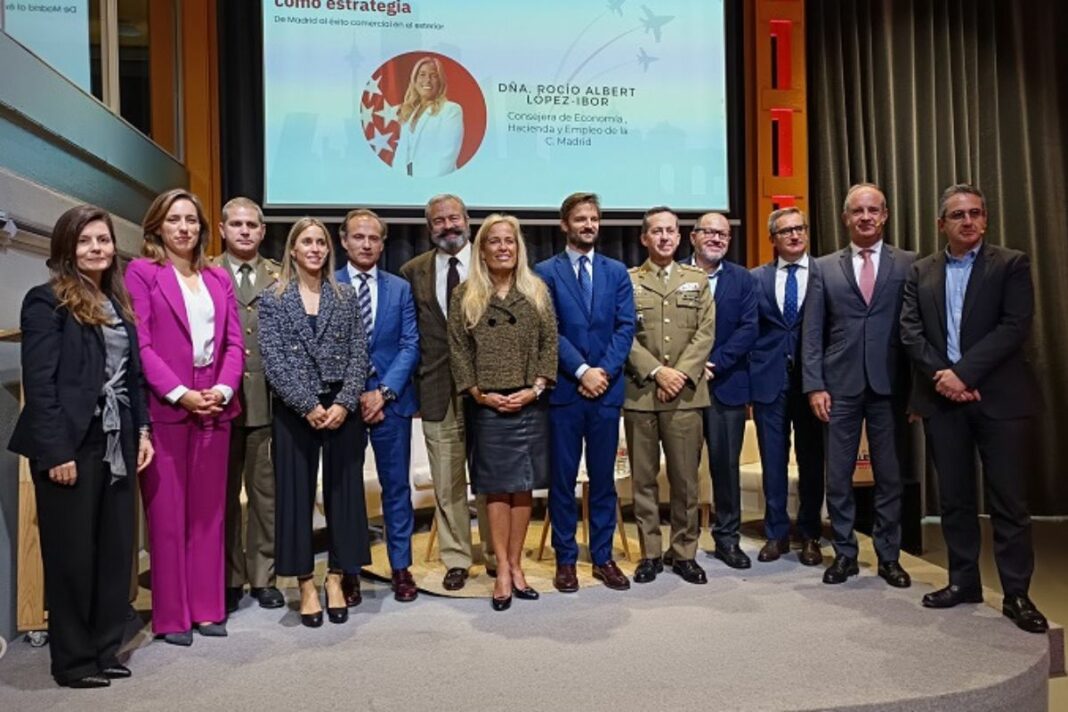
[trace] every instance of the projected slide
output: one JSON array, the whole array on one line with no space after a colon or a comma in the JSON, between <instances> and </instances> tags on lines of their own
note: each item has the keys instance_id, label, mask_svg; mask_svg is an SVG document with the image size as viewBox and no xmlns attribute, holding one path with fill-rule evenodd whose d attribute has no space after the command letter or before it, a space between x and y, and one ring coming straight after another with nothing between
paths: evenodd
<instances>
[{"instance_id":1,"label":"projected slide","mask_svg":"<svg viewBox=\"0 0 1068 712\"><path fill-rule=\"evenodd\" d=\"M555 208L573 190L595 190L606 209L639 210L661 203L683 210L725 209L729 206L723 0L543 0L523 3L498 0L431 1L264 0L265 201L272 206L422 206L430 195L443 192L459 193L471 207L524 209Z\"/></svg>"},{"instance_id":2,"label":"projected slide","mask_svg":"<svg viewBox=\"0 0 1068 712\"><path fill-rule=\"evenodd\" d=\"M89 0L66 0L59 2L4 0L4 31L36 54L86 92L91 92L90 52L89 45Z\"/></svg>"}]
</instances>

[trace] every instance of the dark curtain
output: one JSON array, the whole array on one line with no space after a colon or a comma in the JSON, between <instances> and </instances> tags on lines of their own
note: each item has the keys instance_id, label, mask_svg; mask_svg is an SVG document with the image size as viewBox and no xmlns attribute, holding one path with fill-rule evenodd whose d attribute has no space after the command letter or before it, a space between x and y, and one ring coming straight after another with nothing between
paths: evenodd
<instances>
[{"instance_id":1,"label":"dark curtain","mask_svg":"<svg viewBox=\"0 0 1068 712\"><path fill-rule=\"evenodd\" d=\"M989 221L986 239L1031 254L1036 295L1036 316L1030 348L1046 395L1046 410L1039 427L1042 442L1038 471L1019 473L1027 478L1033 514L1068 515L1068 480L1061 471L1059 440L1068 421L1068 371L1062 362L1068 350L1065 312L1068 306L1068 245L1064 196L1068 190L1064 121L1068 116L1068 16L1061 3L1047 0L808 0L806 7L813 252L824 255L846 244L847 238L839 218L846 188L857 181L873 181L885 189L889 207L888 242L926 255L945 246L936 226L938 197L946 186L959 182L976 183L987 195Z\"/></svg>"}]
</instances>

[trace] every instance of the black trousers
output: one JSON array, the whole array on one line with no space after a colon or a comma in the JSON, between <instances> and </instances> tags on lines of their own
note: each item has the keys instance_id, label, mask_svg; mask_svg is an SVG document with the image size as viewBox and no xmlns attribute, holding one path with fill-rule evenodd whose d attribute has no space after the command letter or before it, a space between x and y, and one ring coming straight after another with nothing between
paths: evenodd
<instances>
[{"instance_id":1,"label":"black trousers","mask_svg":"<svg viewBox=\"0 0 1068 712\"><path fill-rule=\"evenodd\" d=\"M276 480L275 525L276 573L283 576L310 576L314 570L313 524L319 457L322 452L322 484L328 535L328 568L355 574L371 560L363 477L364 452L360 446L364 425L357 411L350 414L338 430L315 430L304 418L276 398L274 405L272 452ZM329 393L324 398L324 407L328 407L334 397Z\"/></svg>"},{"instance_id":2,"label":"black trousers","mask_svg":"<svg viewBox=\"0 0 1068 712\"><path fill-rule=\"evenodd\" d=\"M73 486L56 484L49 479L47 470L33 471L49 619L49 645L51 653L51 672L57 682L62 683L97 673L103 668L114 664L123 639L129 595L133 533L133 495L137 474L132 472L112 485L110 467L103 461L106 439L100 419L94 419L85 440L76 455L77 480Z\"/></svg>"},{"instance_id":3,"label":"black trousers","mask_svg":"<svg viewBox=\"0 0 1068 712\"><path fill-rule=\"evenodd\" d=\"M747 414L745 406L728 406L717 401L714 394L710 394L712 405L702 410L704 431L707 446L715 512L715 522L712 527L712 535L716 546L733 546L739 543L741 514L739 461L742 448Z\"/></svg>"},{"instance_id":4,"label":"black trousers","mask_svg":"<svg viewBox=\"0 0 1068 712\"><path fill-rule=\"evenodd\" d=\"M983 476L994 536L994 554L1004 595L1027 595L1034 565L1030 520L1026 502L1025 474L1031 472L1034 464L1034 432L1037 424L1033 418L995 419L983 415L977 404L965 404L931 416L924 420L927 444L937 470L943 531L948 553L950 583L969 588L981 586L978 562L981 543L976 481L976 449L982 464Z\"/></svg>"}]
</instances>

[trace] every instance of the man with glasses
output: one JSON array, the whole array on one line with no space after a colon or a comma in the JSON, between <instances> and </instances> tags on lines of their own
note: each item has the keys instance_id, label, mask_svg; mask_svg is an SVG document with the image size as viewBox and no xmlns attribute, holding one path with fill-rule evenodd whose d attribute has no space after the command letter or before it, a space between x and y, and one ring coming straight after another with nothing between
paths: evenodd
<instances>
[{"instance_id":1,"label":"man with glasses","mask_svg":"<svg viewBox=\"0 0 1068 712\"><path fill-rule=\"evenodd\" d=\"M857 541L854 530L856 514L853 484L862 426L866 425L874 481L874 520L872 538L878 561L877 574L893 587L908 588L912 580L899 563L903 489L898 448L905 442L906 414L897 396L907 384L907 364L902 354L899 323L904 283L916 254L884 243L884 230L888 217L885 194L874 184L864 183L850 187L843 204L842 220L850 238L850 246L820 258L808 284L802 330L803 389L816 416L826 424L826 499L832 527L835 560L824 572L824 584L840 584L859 573Z\"/></svg>"},{"instance_id":2,"label":"man with glasses","mask_svg":"<svg viewBox=\"0 0 1068 712\"><path fill-rule=\"evenodd\" d=\"M693 264L705 273L715 305L715 341L706 365L709 378L710 403L703 413L704 435L707 445L716 517L711 533L715 544L714 556L736 570L749 568L752 562L740 546L741 505L739 464L750 397L748 357L757 337L757 299L754 279L746 269L725 259L730 244L731 230L726 216L711 211L698 219L690 235L693 251Z\"/></svg>"},{"instance_id":3,"label":"man with glasses","mask_svg":"<svg viewBox=\"0 0 1068 712\"><path fill-rule=\"evenodd\" d=\"M821 511L824 487L822 426L809 407L801 382L801 326L806 304L806 290L817 264L808 254L808 229L803 212L794 206L773 211L768 218L768 232L776 254L772 261L751 271L757 283L759 325L758 336L749 360L750 383L763 478L763 489L766 502L764 524L766 542L758 554L758 561L771 562L788 553L790 546L790 519L787 511L789 462L792 431L798 466L798 499L797 528L801 541L800 562L808 567L820 564Z\"/></svg>"},{"instance_id":4,"label":"man with glasses","mask_svg":"<svg viewBox=\"0 0 1068 712\"><path fill-rule=\"evenodd\" d=\"M708 582L704 571L695 561L699 534L698 511L698 471L701 445L702 411L710 403L704 366L712 347L715 329L715 309L704 271L673 262L680 239L677 215L668 207L654 207L643 216L641 242L648 252L647 262L629 270L637 316L635 337L628 357L624 407L624 424L632 473L634 504L642 555L633 577L635 584L653 581L664 568L657 481L662 444L670 488L671 570L689 583L702 584Z\"/></svg>"},{"instance_id":5,"label":"man with glasses","mask_svg":"<svg viewBox=\"0 0 1068 712\"><path fill-rule=\"evenodd\" d=\"M366 336L371 367L364 391L360 398L360 415L367 427L361 430L357 450L362 454L369 439L374 452L377 472L381 488L383 516L394 598L401 603L416 599L418 591L409 568L412 561L411 542L414 520L409 481L412 419L418 408L412 379L420 356L415 304L407 281L378 268L386 237L386 226L374 212L364 209L349 211L341 225L339 238L349 260L336 271L336 281L352 285L356 294L360 320ZM346 574L341 582L349 604L358 602L359 584L357 575Z\"/></svg>"},{"instance_id":6,"label":"man with glasses","mask_svg":"<svg viewBox=\"0 0 1068 712\"><path fill-rule=\"evenodd\" d=\"M978 562L981 541L976 490L976 450L981 461L994 535L994 553L1003 592L1003 613L1025 631L1045 634L1049 623L1027 596L1034 562L1024 474L1034 468L1036 418L1040 410L1040 389L1025 352L1035 311L1029 259L1024 253L986 242L987 216L984 194L972 185L958 184L946 189L940 200L938 228L947 238L947 248L914 263L906 283L901 318L901 338L915 368L910 410L923 417L928 447L937 470L943 531L949 558L949 586L923 596L924 607L941 608L984 601Z\"/></svg>"},{"instance_id":7,"label":"man with glasses","mask_svg":"<svg viewBox=\"0 0 1068 712\"><path fill-rule=\"evenodd\" d=\"M465 585L473 559L470 514L468 506L464 418L450 368L446 318L453 290L468 276L471 256L469 218L463 201L456 195L442 194L429 199L425 212L430 239L435 247L401 266L400 273L410 284L417 311L421 359L416 379L423 429L436 500L436 519L440 556L447 569L443 582L445 590L459 590ZM487 570L492 577L496 574L484 496L477 497L479 529Z\"/></svg>"}]
</instances>

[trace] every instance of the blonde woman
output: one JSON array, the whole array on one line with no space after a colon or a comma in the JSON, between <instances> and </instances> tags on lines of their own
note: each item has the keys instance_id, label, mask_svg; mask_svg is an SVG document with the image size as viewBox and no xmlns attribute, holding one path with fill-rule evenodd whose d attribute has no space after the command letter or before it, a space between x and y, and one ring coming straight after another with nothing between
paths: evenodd
<instances>
[{"instance_id":1,"label":"blonde woman","mask_svg":"<svg viewBox=\"0 0 1068 712\"><path fill-rule=\"evenodd\" d=\"M435 177L454 172L463 139L463 112L461 106L446 99L447 81L441 62L437 57L428 55L418 60L413 68L408 87L399 111L400 134L392 165L409 176L418 177Z\"/></svg>"},{"instance_id":2,"label":"blonde woman","mask_svg":"<svg viewBox=\"0 0 1068 712\"><path fill-rule=\"evenodd\" d=\"M323 223L311 218L301 218L289 232L277 286L261 294L259 310L259 338L265 374L275 396L272 449L276 483L276 571L278 576L296 576L299 580L301 621L307 627L320 627L324 618L315 583L312 521L320 450L323 457L323 483L329 545L328 572L325 583L328 617L333 624L348 620L348 606L342 586L343 575L354 577L371 561L363 483L363 454L356 444L364 441L358 403L368 372L367 346L352 286L335 282L333 244Z\"/></svg>"},{"instance_id":3,"label":"blonde woman","mask_svg":"<svg viewBox=\"0 0 1068 712\"><path fill-rule=\"evenodd\" d=\"M540 596L526 581L521 558L531 512L532 490L549 485L549 446L548 399L542 395L555 377L557 369L557 326L547 286L530 269L518 219L508 215L494 214L487 217L474 239L469 278L454 291L449 310L450 363L458 393L468 395L466 406L469 469L474 492L486 495L492 539L498 566L492 603L494 611L509 609L513 595L531 601Z\"/></svg>"}]
</instances>

